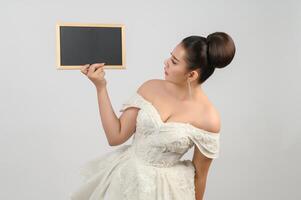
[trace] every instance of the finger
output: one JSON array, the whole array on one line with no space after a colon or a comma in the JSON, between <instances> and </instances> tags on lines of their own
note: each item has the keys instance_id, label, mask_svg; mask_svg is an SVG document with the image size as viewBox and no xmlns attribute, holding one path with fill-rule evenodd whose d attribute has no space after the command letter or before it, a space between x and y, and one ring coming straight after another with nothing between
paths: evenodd
<instances>
[{"instance_id":1,"label":"finger","mask_svg":"<svg viewBox=\"0 0 301 200\"><path fill-rule=\"evenodd\" d=\"M81 73L84 73L82 74L87 75L87 71L81 71Z\"/></svg>"},{"instance_id":2,"label":"finger","mask_svg":"<svg viewBox=\"0 0 301 200\"><path fill-rule=\"evenodd\" d=\"M96 72L97 76L104 77L105 73L105 71L99 71L101 72Z\"/></svg>"},{"instance_id":3,"label":"finger","mask_svg":"<svg viewBox=\"0 0 301 200\"><path fill-rule=\"evenodd\" d=\"M96 72L99 68L102 72L103 71L103 67L105 63L95 63L91 65L88 73L88 76L90 76L95 73L96 73Z\"/></svg>"},{"instance_id":4,"label":"finger","mask_svg":"<svg viewBox=\"0 0 301 200\"><path fill-rule=\"evenodd\" d=\"M91 65L96 67L94 68L96 69L101 68L106 64L104 63L95 63Z\"/></svg>"},{"instance_id":5,"label":"finger","mask_svg":"<svg viewBox=\"0 0 301 200\"><path fill-rule=\"evenodd\" d=\"M97 73L105 70L104 69L103 67L98 67L95 72L97 72Z\"/></svg>"},{"instance_id":6,"label":"finger","mask_svg":"<svg viewBox=\"0 0 301 200\"><path fill-rule=\"evenodd\" d=\"M89 66L88 70L87 75L90 76L95 72L95 64L94 66L93 64Z\"/></svg>"},{"instance_id":7,"label":"finger","mask_svg":"<svg viewBox=\"0 0 301 200\"><path fill-rule=\"evenodd\" d=\"M88 68L89 66L89 64L84 64L86 65L82 65L80 68L80 70L83 70Z\"/></svg>"},{"instance_id":8,"label":"finger","mask_svg":"<svg viewBox=\"0 0 301 200\"><path fill-rule=\"evenodd\" d=\"M80 69L82 73L86 75L88 71L89 64L85 64L87 65L83 65Z\"/></svg>"}]
</instances>

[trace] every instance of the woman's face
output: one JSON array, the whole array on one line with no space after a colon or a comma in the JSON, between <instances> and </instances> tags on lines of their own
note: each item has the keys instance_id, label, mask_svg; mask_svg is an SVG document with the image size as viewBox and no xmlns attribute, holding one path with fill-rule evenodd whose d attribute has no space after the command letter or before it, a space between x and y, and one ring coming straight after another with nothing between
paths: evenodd
<instances>
[{"instance_id":1,"label":"woman's face","mask_svg":"<svg viewBox=\"0 0 301 200\"><path fill-rule=\"evenodd\" d=\"M189 74L192 75L187 71L188 67L186 61L184 60L185 56L185 50L181 44L180 42L173 50L174 51L170 52L170 57L164 61L164 65L165 65L164 69L165 73L165 80L173 82L179 84L186 84L187 82L187 78L188 78L192 77L187 75ZM194 79L196 79L195 74L194 72L193 75Z\"/></svg>"},{"instance_id":2,"label":"woman's face","mask_svg":"<svg viewBox=\"0 0 301 200\"><path fill-rule=\"evenodd\" d=\"M174 83L182 85L187 84L187 80L192 81L197 81L200 71L198 70L194 70L190 72L188 70L187 62L184 60L186 51L185 50L183 46L179 43L170 54L170 57L164 61L165 80L170 81Z\"/></svg>"}]
</instances>

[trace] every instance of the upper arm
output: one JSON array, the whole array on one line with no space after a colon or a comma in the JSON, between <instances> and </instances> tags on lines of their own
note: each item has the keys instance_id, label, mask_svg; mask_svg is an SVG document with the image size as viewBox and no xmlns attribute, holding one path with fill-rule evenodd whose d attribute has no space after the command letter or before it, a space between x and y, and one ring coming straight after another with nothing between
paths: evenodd
<instances>
[{"instance_id":1,"label":"upper arm","mask_svg":"<svg viewBox=\"0 0 301 200\"><path fill-rule=\"evenodd\" d=\"M133 134L136 130L136 127L138 112L140 108L132 106L127 108L122 112L122 113L119 118L120 124L120 130L118 142L117 140L114 144L114 145L118 145L123 143L129 139ZM142 95L143 95L148 92L151 87L156 80L154 79L152 79L145 82L138 88L137 92Z\"/></svg>"},{"instance_id":2,"label":"upper arm","mask_svg":"<svg viewBox=\"0 0 301 200\"><path fill-rule=\"evenodd\" d=\"M193 157L193 161L192 161L194 165L196 172L196 178L204 178L206 179L209 169L209 168L211 164L213 159L211 158L206 157L205 155L201 153L199 149L196 146L194 149Z\"/></svg>"},{"instance_id":3,"label":"upper arm","mask_svg":"<svg viewBox=\"0 0 301 200\"><path fill-rule=\"evenodd\" d=\"M128 107L128 108L124 110L119 118L120 124L120 129L118 141L115 142L114 145L118 145L123 143L125 142L132 136L136 129L136 119L140 108L134 107Z\"/></svg>"}]
</instances>

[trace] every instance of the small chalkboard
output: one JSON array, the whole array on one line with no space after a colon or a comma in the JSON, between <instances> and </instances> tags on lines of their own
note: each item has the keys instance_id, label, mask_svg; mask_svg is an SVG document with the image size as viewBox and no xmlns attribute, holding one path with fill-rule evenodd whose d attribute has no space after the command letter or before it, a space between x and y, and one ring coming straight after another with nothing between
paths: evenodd
<instances>
[{"instance_id":1,"label":"small chalkboard","mask_svg":"<svg viewBox=\"0 0 301 200\"><path fill-rule=\"evenodd\" d=\"M105 63L104 68L119 69L125 69L125 26L121 24L94 24L72 23L62 23L60 22L56 24L57 48L57 69L80 69L80 67L86 64L101 63Z\"/></svg>"}]
</instances>

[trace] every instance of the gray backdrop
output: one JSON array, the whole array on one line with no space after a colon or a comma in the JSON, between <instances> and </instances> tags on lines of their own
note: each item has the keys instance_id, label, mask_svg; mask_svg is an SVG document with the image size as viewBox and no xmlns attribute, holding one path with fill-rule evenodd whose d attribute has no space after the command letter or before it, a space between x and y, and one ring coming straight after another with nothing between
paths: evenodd
<instances>
[{"instance_id":1,"label":"gray backdrop","mask_svg":"<svg viewBox=\"0 0 301 200\"><path fill-rule=\"evenodd\" d=\"M193 34L205 36L215 31L223 31L232 36L236 44L237 51L233 62L224 69L216 70L203 86L204 90L220 112L222 120L220 157L212 162L206 187L205 200L252 200L257 199L264 200L301 199L299 187L300 181L300 155L301 122L300 39L301 32L300 23L300 1L211 1L82 1L61 0L43 1L12 1L1 1L0 13L1 27L0 47L1 59L1 77L0 81L1 99L0 107L1 133L1 144L0 199L57 200L68 199L69 193L75 189L80 182L78 171L79 166L94 157L118 148L109 146L102 128L98 111L96 92L93 84L79 70L63 71L56 70L55 25L56 21L87 23L122 23L126 25L126 70L106 70L106 76L111 103L119 117L121 105L144 81L155 78L164 79L163 63L171 51L183 38ZM183 159L192 159L192 148ZM131 143L132 138L126 142Z\"/></svg>"}]
</instances>

